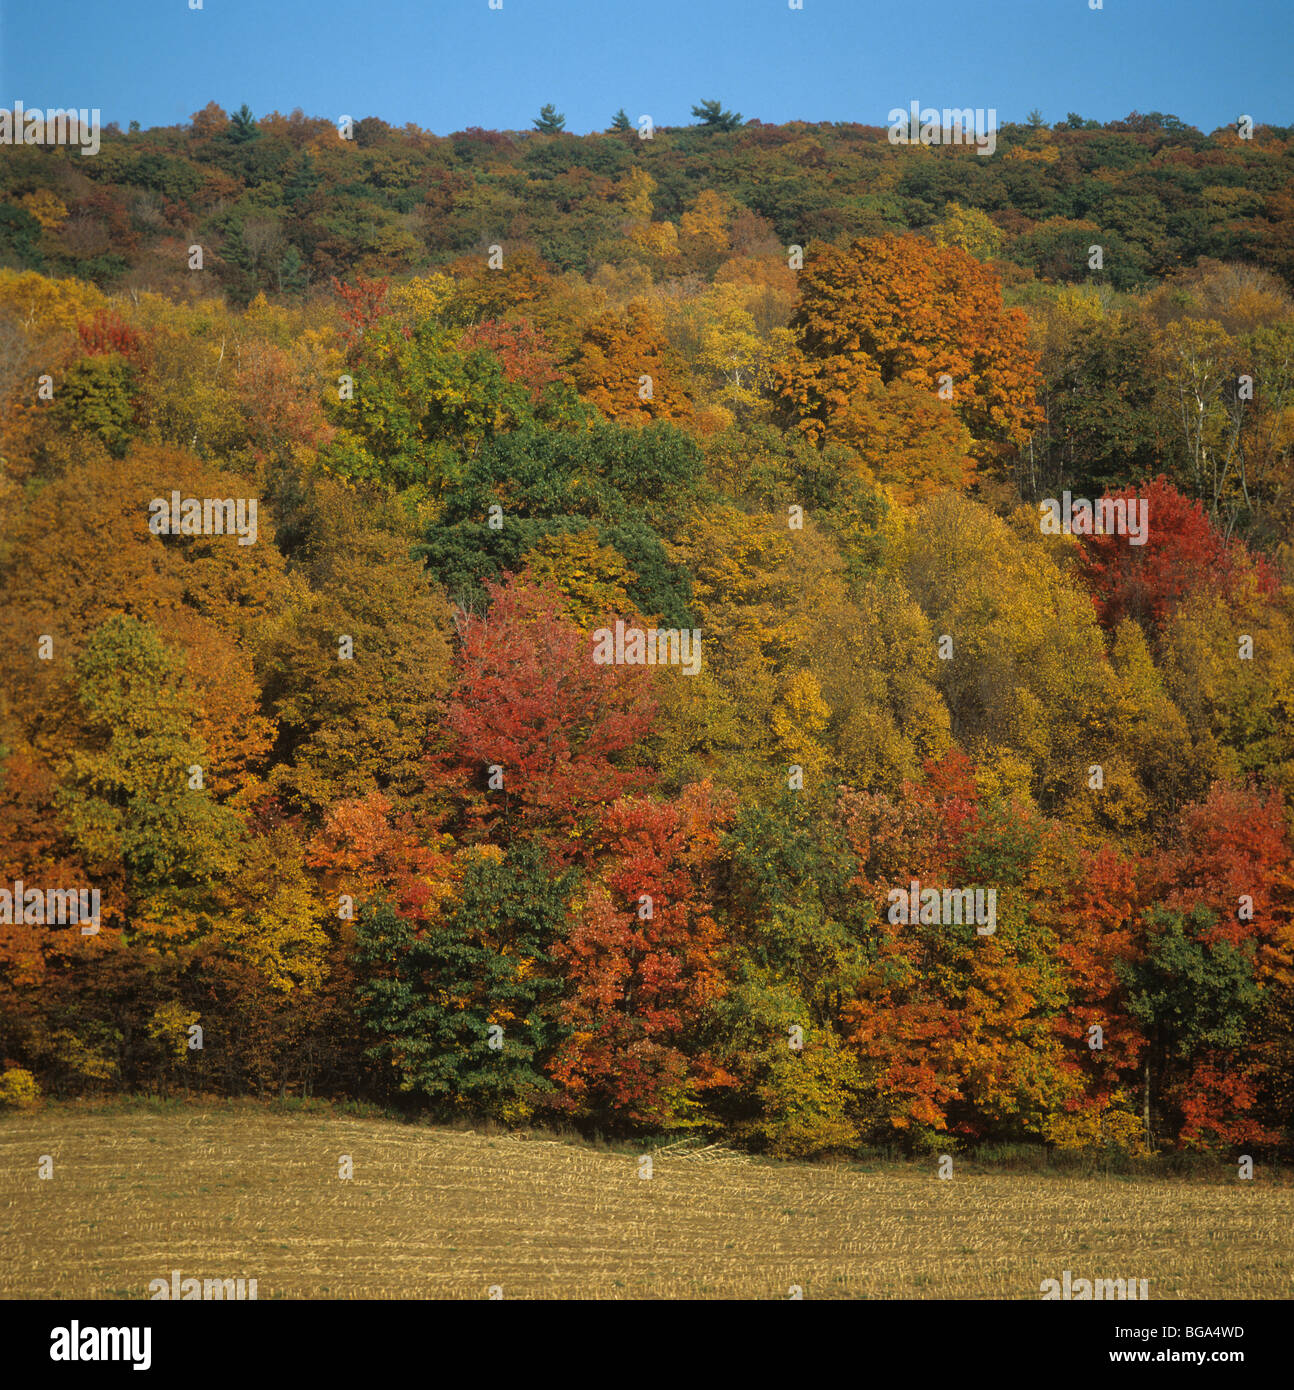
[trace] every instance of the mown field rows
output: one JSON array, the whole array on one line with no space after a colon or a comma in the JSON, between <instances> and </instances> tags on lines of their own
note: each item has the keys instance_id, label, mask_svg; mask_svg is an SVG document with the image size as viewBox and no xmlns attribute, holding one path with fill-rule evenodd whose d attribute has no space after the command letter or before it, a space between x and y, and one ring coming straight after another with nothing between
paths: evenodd
<instances>
[{"instance_id":1,"label":"mown field rows","mask_svg":"<svg viewBox=\"0 0 1294 1390\"><path fill-rule=\"evenodd\" d=\"M637 1156L545 1139L473 1133L322 1114L282 1114L240 1106L158 1112L53 1107L0 1121L0 1297L142 1299L158 1277L255 1278L264 1298L486 1298L497 1285L505 1298L787 1298L797 1285L805 1298L1038 1298L1040 1281L1052 1277L1149 1279L1150 1297L1288 1298L1294 1288L1294 1184L1259 1170L1253 1183L961 1172L941 1182L933 1163L844 1167L785 1165L730 1158L656 1157L651 1178L640 1178ZM53 1159L52 1177L37 1177L42 1154ZM338 1177L342 1155L352 1158L353 1178Z\"/></svg>"}]
</instances>

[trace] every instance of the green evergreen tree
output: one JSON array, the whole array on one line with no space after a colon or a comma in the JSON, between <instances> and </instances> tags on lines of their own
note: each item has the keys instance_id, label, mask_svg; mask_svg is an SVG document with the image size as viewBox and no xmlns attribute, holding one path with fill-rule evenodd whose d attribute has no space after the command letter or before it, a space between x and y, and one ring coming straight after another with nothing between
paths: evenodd
<instances>
[{"instance_id":1,"label":"green evergreen tree","mask_svg":"<svg viewBox=\"0 0 1294 1390\"><path fill-rule=\"evenodd\" d=\"M322 180L310 152L306 150L284 185L284 202L293 209L309 198L321 184Z\"/></svg>"},{"instance_id":2,"label":"green evergreen tree","mask_svg":"<svg viewBox=\"0 0 1294 1390\"><path fill-rule=\"evenodd\" d=\"M251 110L247 104L243 103L237 112L231 116L226 138L236 144L246 143L259 137L260 133Z\"/></svg>"},{"instance_id":3,"label":"green evergreen tree","mask_svg":"<svg viewBox=\"0 0 1294 1390\"><path fill-rule=\"evenodd\" d=\"M537 132L545 134L559 134L565 129L565 116L557 112L555 107L551 102L543 106L538 117L534 122L534 127Z\"/></svg>"},{"instance_id":4,"label":"green evergreen tree","mask_svg":"<svg viewBox=\"0 0 1294 1390\"><path fill-rule=\"evenodd\" d=\"M723 109L720 102L715 100L701 102L691 108L691 114L699 118L703 127L723 131L733 131L742 125L742 114Z\"/></svg>"},{"instance_id":5,"label":"green evergreen tree","mask_svg":"<svg viewBox=\"0 0 1294 1390\"><path fill-rule=\"evenodd\" d=\"M550 951L565 921L571 879L552 876L542 848L525 841L514 843L503 861L483 856L469 864L459 885L457 898L441 922L424 931L383 900L366 904L357 923L357 959L362 976L357 992L357 1014L366 1028L378 1038L367 1055L392 1067L400 1091L423 1097L440 1108L461 1108L515 1119L528 1115L552 1087L543 1066L565 1034L557 1015L562 982L552 967Z\"/></svg>"},{"instance_id":6,"label":"green evergreen tree","mask_svg":"<svg viewBox=\"0 0 1294 1390\"><path fill-rule=\"evenodd\" d=\"M307 280L305 263L297 246L289 244L280 261L277 273L279 292L287 294L298 294L305 291Z\"/></svg>"}]
</instances>

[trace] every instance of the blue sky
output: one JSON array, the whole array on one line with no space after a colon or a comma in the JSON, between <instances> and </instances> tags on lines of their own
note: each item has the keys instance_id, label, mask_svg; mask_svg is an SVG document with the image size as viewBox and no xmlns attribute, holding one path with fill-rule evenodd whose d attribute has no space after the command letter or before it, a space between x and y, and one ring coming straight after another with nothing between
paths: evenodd
<instances>
[{"instance_id":1,"label":"blue sky","mask_svg":"<svg viewBox=\"0 0 1294 1390\"><path fill-rule=\"evenodd\" d=\"M806 0L800 12L780 0L508 0L499 11L480 0L204 0L200 11L181 0L50 0L41 4L0 3L0 105L100 107L103 120L170 126L208 102L329 117L378 115L396 125L411 121L442 134L474 125L502 129L527 128L541 105L552 100L575 132L605 128L617 107L665 126L691 123L690 106L705 97L767 122L801 119L885 124L889 109L918 99L923 105L996 108L1001 122L1023 119L1035 106L1052 122L1071 110L1105 121L1136 110L1169 112L1208 131L1250 113L1258 123L1294 124L1291 71L1294 2L1282 0L1107 0L1098 12L1085 0L1008 0L938 5L910 0Z\"/></svg>"}]
</instances>

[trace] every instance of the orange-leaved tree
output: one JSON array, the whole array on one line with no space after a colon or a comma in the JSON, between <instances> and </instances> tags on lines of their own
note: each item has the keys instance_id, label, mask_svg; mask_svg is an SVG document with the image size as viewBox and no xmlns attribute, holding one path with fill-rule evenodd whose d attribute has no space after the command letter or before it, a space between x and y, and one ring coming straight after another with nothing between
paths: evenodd
<instances>
[{"instance_id":1,"label":"orange-leaved tree","mask_svg":"<svg viewBox=\"0 0 1294 1390\"><path fill-rule=\"evenodd\" d=\"M729 815L728 803L705 782L688 787L674 804L627 797L604 810L596 830L607 851L564 940L553 949L566 974L568 994L563 1016L571 1032L556 1056L552 1070L571 1107L600 1121L661 1126L694 1120L700 1092L732 1081L709 1057L699 1031L709 1009L725 988L718 960L723 936L711 913L711 881L719 849L718 835Z\"/></svg>"},{"instance_id":2,"label":"orange-leaved tree","mask_svg":"<svg viewBox=\"0 0 1294 1390\"><path fill-rule=\"evenodd\" d=\"M893 394L892 408L913 413L902 387L929 394L931 409L957 420L970 432L969 457L985 464L1024 444L1042 417L1035 396L1040 382L1023 313L1005 308L996 272L955 246L937 247L915 235L858 239L847 248L821 248L801 276L801 298L790 324L798 342L777 380L777 402L783 419L813 440L865 445L867 412L859 416L860 402L886 403ZM928 425L937 469L947 472L948 422Z\"/></svg>"}]
</instances>

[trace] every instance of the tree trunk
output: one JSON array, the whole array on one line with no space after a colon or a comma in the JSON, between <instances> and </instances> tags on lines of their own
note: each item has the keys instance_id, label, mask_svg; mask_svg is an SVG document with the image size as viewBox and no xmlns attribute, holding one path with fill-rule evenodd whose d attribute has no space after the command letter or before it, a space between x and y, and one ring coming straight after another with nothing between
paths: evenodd
<instances>
[{"instance_id":1,"label":"tree trunk","mask_svg":"<svg viewBox=\"0 0 1294 1390\"><path fill-rule=\"evenodd\" d=\"M1148 1050L1144 1066L1144 1083L1143 1116L1147 1148L1152 1148L1150 1099L1151 1089L1151 1072L1149 1054Z\"/></svg>"}]
</instances>

